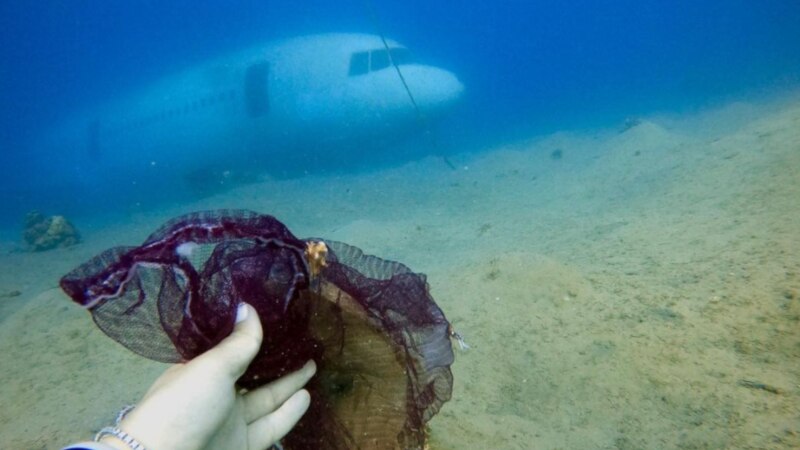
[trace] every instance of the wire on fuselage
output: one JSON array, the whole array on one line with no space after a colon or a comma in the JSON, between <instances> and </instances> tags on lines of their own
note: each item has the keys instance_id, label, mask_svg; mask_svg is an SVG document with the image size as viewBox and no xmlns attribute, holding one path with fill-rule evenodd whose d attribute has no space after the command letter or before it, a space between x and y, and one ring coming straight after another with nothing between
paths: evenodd
<instances>
[{"instance_id":1,"label":"wire on fuselage","mask_svg":"<svg viewBox=\"0 0 800 450\"><path fill-rule=\"evenodd\" d=\"M433 146L438 151L440 148L428 122L423 114L412 93L400 68L394 60L393 56L380 24L375 8L370 0L364 0L365 7L376 31L380 38L384 46L389 59L390 64L394 67L413 106L418 120L425 134L429 135ZM447 157L439 152L443 160L451 169L456 170L455 166L451 163Z\"/></svg>"}]
</instances>

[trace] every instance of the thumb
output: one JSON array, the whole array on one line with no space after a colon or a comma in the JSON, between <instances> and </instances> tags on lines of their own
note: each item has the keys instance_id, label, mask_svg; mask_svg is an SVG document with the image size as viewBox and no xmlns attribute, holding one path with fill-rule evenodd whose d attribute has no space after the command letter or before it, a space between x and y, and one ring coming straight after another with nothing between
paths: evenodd
<instances>
[{"instance_id":1,"label":"thumb","mask_svg":"<svg viewBox=\"0 0 800 450\"><path fill-rule=\"evenodd\" d=\"M263 339L263 332L259 317L255 309L251 306L243 302L238 305L235 325L233 331L217 345L199 357L211 360L217 365L221 365L223 371L228 372L233 379L238 379L244 372L259 350Z\"/></svg>"}]
</instances>

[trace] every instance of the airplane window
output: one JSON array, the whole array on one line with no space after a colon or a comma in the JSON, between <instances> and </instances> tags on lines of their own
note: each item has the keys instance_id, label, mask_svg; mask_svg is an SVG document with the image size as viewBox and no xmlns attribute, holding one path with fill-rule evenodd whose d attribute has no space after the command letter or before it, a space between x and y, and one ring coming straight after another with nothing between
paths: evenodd
<instances>
[{"instance_id":1,"label":"airplane window","mask_svg":"<svg viewBox=\"0 0 800 450\"><path fill-rule=\"evenodd\" d=\"M352 76L361 75L368 73L369 69L369 52L358 52L351 55L350 65L349 69L348 76Z\"/></svg>"},{"instance_id":2,"label":"airplane window","mask_svg":"<svg viewBox=\"0 0 800 450\"><path fill-rule=\"evenodd\" d=\"M413 63L412 53L406 48L391 48L390 50L393 62L397 65L409 64Z\"/></svg>"},{"instance_id":3,"label":"airplane window","mask_svg":"<svg viewBox=\"0 0 800 450\"><path fill-rule=\"evenodd\" d=\"M388 54L385 49L383 50L373 50L371 53L371 64L370 71L377 71L389 67L390 63L389 59Z\"/></svg>"}]
</instances>

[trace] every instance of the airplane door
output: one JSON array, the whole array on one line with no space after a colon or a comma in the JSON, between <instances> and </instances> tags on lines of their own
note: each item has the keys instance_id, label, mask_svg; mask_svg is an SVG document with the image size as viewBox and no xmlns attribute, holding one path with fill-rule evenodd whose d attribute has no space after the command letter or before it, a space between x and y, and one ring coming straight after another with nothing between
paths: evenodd
<instances>
[{"instance_id":1,"label":"airplane door","mask_svg":"<svg viewBox=\"0 0 800 450\"><path fill-rule=\"evenodd\" d=\"M269 65L267 61L252 64L246 69L245 78L245 102L247 113L250 117L256 118L267 114L269 107L268 82Z\"/></svg>"}]
</instances>

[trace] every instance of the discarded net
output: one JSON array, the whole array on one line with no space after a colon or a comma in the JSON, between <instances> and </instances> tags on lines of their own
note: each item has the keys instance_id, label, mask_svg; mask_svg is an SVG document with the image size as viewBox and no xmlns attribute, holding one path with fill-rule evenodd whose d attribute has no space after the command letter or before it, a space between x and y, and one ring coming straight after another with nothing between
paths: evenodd
<instances>
[{"instance_id":1,"label":"discarded net","mask_svg":"<svg viewBox=\"0 0 800 450\"><path fill-rule=\"evenodd\" d=\"M238 384L251 390L301 367L310 358L318 364L318 374L307 384L312 400L310 408L292 432L282 442L285 449L423 449L426 439L426 424L451 396L453 356L450 325L429 293L425 277L398 263L363 254L359 249L339 242L315 239L299 240L277 219L249 211L222 211L193 213L172 220L155 232L139 247L116 247L104 252L62 277L61 288L76 302L88 309L98 327L125 347L148 358L165 362L187 361L209 349L232 331L238 304L246 301L258 311L264 331L263 347Z\"/></svg>"}]
</instances>

